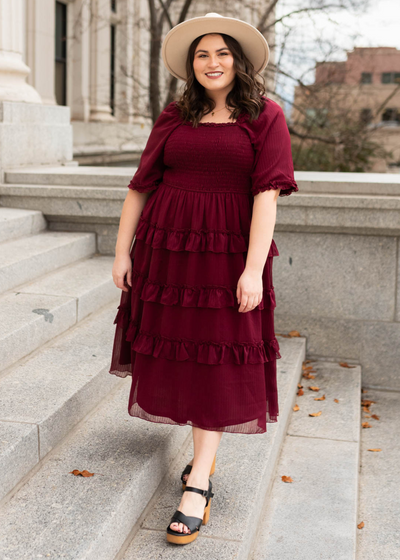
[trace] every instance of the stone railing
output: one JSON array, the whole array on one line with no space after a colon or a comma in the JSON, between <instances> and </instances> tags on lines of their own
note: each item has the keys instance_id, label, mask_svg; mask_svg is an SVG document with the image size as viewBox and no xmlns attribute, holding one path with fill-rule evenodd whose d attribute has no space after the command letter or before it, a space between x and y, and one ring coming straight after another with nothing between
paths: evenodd
<instances>
[{"instance_id":1,"label":"stone railing","mask_svg":"<svg viewBox=\"0 0 400 560\"><path fill-rule=\"evenodd\" d=\"M280 334L295 330L307 338L307 356L329 358L362 364L364 385L400 390L400 273L399 250L400 222L400 175L297 172L299 192L279 199L274 238L281 256L275 257L273 272L277 303L275 314L275 331ZM5 183L0 186L0 203L4 206L42 210L51 230L92 231L97 233L97 248L100 253L113 254L122 206L134 168L117 168L79 167L41 168L12 170L5 173Z\"/></svg>"}]
</instances>

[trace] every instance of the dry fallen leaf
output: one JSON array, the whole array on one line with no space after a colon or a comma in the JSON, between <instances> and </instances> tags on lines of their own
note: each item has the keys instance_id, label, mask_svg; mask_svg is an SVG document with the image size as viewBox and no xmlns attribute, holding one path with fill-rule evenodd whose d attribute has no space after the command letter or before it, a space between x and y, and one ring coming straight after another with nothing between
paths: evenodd
<instances>
[{"instance_id":1,"label":"dry fallen leaf","mask_svg":"<svg viewBox=\"0 0 400 560\"><path fill-rule=\"evenodd\" d=\"M308 372L304 373L303 373L302 377L306 378L307 379L315 379L315 376L310 374L311 373L306 373Z\"/></svg>"},{"instance_id":2,"label":"dry fallen leaf","mask_svg":"<svg viewBox=\"0 0 400 560\"><path fill-rule=\"evenodd\" d=\"M300 333L298 331L294 330L288 333L290 337L300 337Z\"/></svg>"},{"instance_id":3,"label":"dry fallen leaf","mask_svg":"<svg viewBox=\"0 0 400 560\"><path fill-rule=\"evenodd\" d=\"M323 396L319 397L315 397L314 400L316 401L320 401L325 400L325 393Z\"/></svg>"},{"instance_id":4,"label":"dry fallen leaf","mask_svg":"<svg viewBox=\"0 0 400 560\"><path fill-rule=\"evenodd\" d=\"M283 476L281 478L283 482L289 482L287 483L291 482L289 483L293 482L293 481L290 476L281 475Z\"/></svg>"},{"instance_id":5,"label":"dry fallen leaf","mask_svg":"<svg viewBox=\"0 0 400 560\"><path fill-rule=\"evenodd\" d=\"M339 403L339 400L335 398L334 401L335 403Z\"/></svg>"},{"instance_id":6,"label":"dry fallen leaf","mask_svg":"<svg viewBox=\"0 0 400 560\"><path fill-rule=\"evenodd\" d=\"M298 389L299 388L303 388L303 384L302 386L299 382L299 384L297 384Z\"/></svg>"},{"instance_id":7,"label":"dry fallen leaf","mask_svg":"<svg viewBox=\"0 0 400 560\"><path fill-rule=\"evenodd\" d=\"M372 404L376 403L376 401L365 399L364 398L361 402L361 405L364 406L368 407L369 406Z\"/></svg>"},{"instance_id":8,"label":"dry fallen leaf","mask_svg":"<svg viewBox=\"0 0 400 560\"><path fill-rule=\"evenodd\" d=\"M383 449L379 448L371 448L367 450L370 451L375 452L379 452Z\"/></svg>"},{"instance_id":9,"label":"dry fallen leaf","mask_svg":"<svg viewBox=\"0 0 400 560\"><path fill-rule=\"evenodd\" d=\"M296 404L293 408L292 406L293 411L297 411L301 408Z\"/></svg>"},{"instance_id":10,"label":"dry fallen leaf","mask_svg":"<svg viewBox=\"0 0 400 560\"><path fill-rule=\"evenodd\" d=\"M373 415L371 417L377 420L378 420L381 418L375 414L371 414Z\"/></svg>"},{"instance_id":11,"label":"dry fallen leaf","mask_svg":"<svg viewBox=\"0 0 400 560\"><path fill-rule=\"evenodd\" d=\"M90 473L90 472L86 470L80 471L78 469L74 469L76 470L70 472L69 474L73 474L76 476L80 475L84 477L90 477L94 475L94 473Z\"/></svg>"},{"instance_id":12,"label":"dry fallen leaf","mask_svg":"<svg viewBox=\"0 0 400 560\"><path fill-rule=\"evenodd\" d=\"M309 413L309 416L313 417L320 416L322 412L323 411L320 411L316 413Z\"/></svg>"},{"instance_id":13,"label":"dry fallen leaf","mask_svg":"<svg viewBox=\"0 0 400 560\"><path fill-rule=\"evenodd\" d=\"M362 424L362 428L370 428L372 427L371 424L370 424L367 422L363 422Z\"/></svg>"},{"instance_id":14,"label":"dry fallen leaf","mask_svg":"<svg viewBox=\"0 0 400 560\"><path fill-rule=\"evenodd\" d=\"M354 365L350 365L346 362L339 362L339 365L342 367L350 368L354 368L358 366Z\"/></svg>"},{"instance_id":15,"label":"dry fallen leaf","mask_svg":"<svg viewBox=\"0 0 400 560\"><path fill-rule=\"evenodd\" d=\"M364 527L364 522L359 523L357 526L360 530L361 529Z\"/></svg>"},{"instance_id":16,"label":"dry fallen leaf","mask_svg":"<svg viewBox=\"0 0 400 560\"><path fill-rule=\"evenodd\" d=\"M309 386L308 389L314 391L319 391L319 387L315 386Z\"/></svg>"},{"instance_id":17,"label":"dry fallen leaf","mask_svg":"<svg viewBox=\"0 0 400 560\"><path fill-rule=\"evenodd\" d=\"M303 389L299 389L297 393L297 396L302 396L304 394L304 390Z\"/></svg>"}]
</instances>

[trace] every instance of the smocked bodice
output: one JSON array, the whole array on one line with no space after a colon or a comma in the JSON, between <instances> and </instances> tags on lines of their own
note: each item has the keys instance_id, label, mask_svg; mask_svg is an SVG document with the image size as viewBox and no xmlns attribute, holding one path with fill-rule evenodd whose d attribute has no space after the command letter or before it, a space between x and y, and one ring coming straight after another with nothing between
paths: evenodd
<instances>
[{"instance_id":1,"label":"smocked bodice","mask_svg":"<svg viewBox=\"0 0 400 560\"><path fill-rule=\"evenodd\" d=\"M172 132L165 144L163 161L165 166L163 178L163 183L173 185L185 190L198 191L227 192L237 192L250 193L251 185L251 179L250 175L254 164L255 155L248 134L236 123L200 123L198 128L193 128L191 123L183 123Z\"/></svg>"}]
</instances>

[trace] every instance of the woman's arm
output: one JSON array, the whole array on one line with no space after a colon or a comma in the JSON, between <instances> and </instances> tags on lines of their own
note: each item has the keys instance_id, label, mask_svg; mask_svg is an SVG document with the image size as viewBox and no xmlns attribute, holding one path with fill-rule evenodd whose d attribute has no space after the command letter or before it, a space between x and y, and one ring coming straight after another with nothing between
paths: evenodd
<instances>
[{"instance_id":1,"label":"woman's arm","mask_svg":"<svg viewBox=\"0 0 400 560\"><path fill-rule=\"evenodd\" d=\"M277 205L277 200L280 193L280 189L271 189L257 194L254 198L248 250L245 269L238 282L237 293L238 303L240 303L239 312L247 312L252 310L261 302L263 295L263 287L262 274L272 241L276 221Z\"/></svg>"},{"instance_id":2,"label":"woman's arm","mask_svg":"<svg viewBox=\"0 0 400 560\"><path fill-rule=\"evenodd\" d=\"M133 238L137 228L141 213L152 191L141 193L135 190L129 189L125 200L123 206L120 219L118 233L115 250L115 258L112 273L113 279L116 286L124 291L129 291L124 282L124 277L127 276L127 283L132 286L131 278L132 266L130 255L130 250Z\"/></svg>"}]
</instances>

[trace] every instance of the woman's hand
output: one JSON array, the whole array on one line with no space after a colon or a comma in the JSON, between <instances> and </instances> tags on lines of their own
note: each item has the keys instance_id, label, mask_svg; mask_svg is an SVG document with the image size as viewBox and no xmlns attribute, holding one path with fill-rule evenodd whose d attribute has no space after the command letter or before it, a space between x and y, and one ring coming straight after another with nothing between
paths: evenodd
<instances>
[{"instance_id":1,"label":"woman's hand","mask_svg":"<svg viewBox=\"0 0 400 560\"><path fill-rule=\"evenodd\" d=\"M113 280L116 286L126 292L128 291L128 287L125 284L124 279L126 274L128 286L132 287L132 263L131 258L129 253L120 254L122 255L117 254L115 258L112 270L112 274Z\"/></svg>"},{"instance_id":2,"label":"woman's hand","mask_svg":"<svg viewBox=\"0 0 400 560\"><path fill-rule=\"evenodd\" d=\"M263 295L263 289L262 274L245 268L245 269L238 281L236 295L240 306L238 310L240 312L247 312L252 310L261 302Z\"/></svg>"}]
</instances>

